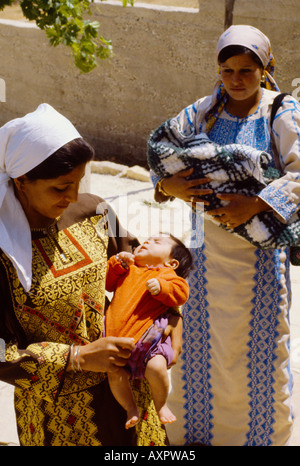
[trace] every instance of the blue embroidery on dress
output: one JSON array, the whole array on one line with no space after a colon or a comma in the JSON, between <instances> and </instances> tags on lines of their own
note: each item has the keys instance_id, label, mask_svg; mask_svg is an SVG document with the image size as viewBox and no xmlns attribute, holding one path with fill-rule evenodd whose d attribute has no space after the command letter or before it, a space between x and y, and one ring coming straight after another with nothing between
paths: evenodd
<instances>
[{"instance_id":1,"label":"blue embroidery on dress","mask_svg":"<svg viewBox=\"0 0 300 466\"><path fill-rule=\"evenodd\" d=\"M277 330L279 323L279 265L278 250L259 250L255 252L257 256L253 305L251 315L249 339L248 365L249 393L249 429L246 438L246 445L267 445L272 443L271 438L274 422L274 369ZM210 380L211 365L210 360L210 332L205 273L205 246L201 248L192 250L195 268L190 278L190 299L183 309L184 316L183 357L183 367L185 387L185 417L186 443L199 442L210 446L213 438L213 410L212 401L213 397ZM260 150L271 152L270 136L267 130L267 118L262 117L254 120L247 119L241 120L227 119L217 120L209 135L212 140L219 144L237 143L258 146Z\"/></svg>"},{"instance_id":2,"label":"blue embroidery on dress","mask_svg":"<svg viewBox=\"0 0 300 466\"><path fill-rule=\"evenodd\" d=\"M215 142L219 144L225 144L236 143L249 145L259 150L263 150L272 154L271 140L268 128L268 120L264 117L253 119L241 119L230 117L233 119L219 119L210 132L210 138ZM268 203L287 221L289 220L293 213L297 211L298 205L290 201L284 193L283 190L284 186L281 186L280 189L276 189L270 184L260 193L260 197Z\"/></svg>"},{"instance_id":3,"label":"blue embroidery on dress","mask_svg":"<svg viewBox=\"0 0 300 466\"><path fill-rule=\"evenodd\" d=\"M292 293L291 285L290 266L290 250L288 247L285 251L286 253L285 268L286 272L285 273L286 281L287 293L288 305L288 309L292 308L291 307ZM293 376L290 363L290 357L288 360L288 364L287 369L289 376L288 388L289 390L290 396L292 396L293 388ZM290 338L287 343L288 353L290 356ZM291 417L294 418L293 409L292 405L291 408ZM288 318L290 319L290 315Z\"/></svg>"},{"instance_id":4,"label":"blue embroidery on dress","mask_svg":"<svg viewBox=\"0 0 300 466\"><path fill-rule=\"evenodd\" d=\"M256 148L258 150L263 150L271 153L271 144L270 135L268 129L268 123L266 117L262 117L255 119L246 118L242 119L232 117L232 119L223 118L219 118L216 122L209 134L211 140L221 145L229 144L233 143L249 145Z\"/></svg>"},{"instance_id":5,"label":"blue embroidery on dress","mask_svg":"<svg viewBox=\"0 0 300 466\"><path fill-rule=\"evenodd\" d=\"M271 141L270 134L268 128L268 123L266 119L267 118L260 118L256 120L254 120L254 147L258 150L262 150L266 151L270 153L271 151Z\"/></svg>"},{"instance_id":6,"label":"blue embroidery on dress","mask_svg":"<svg viewBox=\"0 0 300 466\"><path fill-rule=\"evenodd\" d=\"M286 221L289 220L293 213L297 212L297 204L294 203L288 200L286 195L280 190L270 185L260 192L260 197L272 206L272 208L276 210Z\"/></svg>"},{"instance_id":7,"label":"blue embroidery on dress","mask_svg":"<svg viewBox=\"0 0 300 466\"><path fill-rule=\"evenodd\" d=\"M216 142L221 145L225 145L226 144L235 142L237 129L237 123L234 121L218 118L214 125L209 133L209 136L212 141Z\"/></svg>"},{"instance_id":8,"label":"blue embroidery on dress","mask_svg":"<svg viewBox=\"0 0 300 466\"><path fill-rule=\"evenodd\" d=\"M199 442L210 446L212 437L211 431L212 427L212 406L210 401L212 397L209 371L211 366L209 360L211 359L210 352L211 347L209 341L210 337L209 333L208 312L208 303L206 299L207 292L205 287L207 282L205 275L206 270L205 265L204 245L200 248L190 250L194 257L194 261L197 266L189 278L190 292L190 296L188 301L183 308L183 348L182 357L184 364L184 374L183 379L185 383L184 389L185 393L185 427L186 431L185 438L187 444Z\"/></svg>"},{"instance_id":9,"label":"blue embroidery on dress","mask_svg":"<svg viewBox=\"0 0 300 466\"><path fill-rule=\"evenodd\" d=\"M279 255L282 250L274 250L270 251L258 249L255 253L258 258L256 265L257 274L254 277L256 284L253 289L255 296L252 301L254 306L251 312L252 318L250 322L251 330L249 334L250 340L248 344L250 350L247 355L251 361L248 363L250 381L248 385L250 389L249 395L250 399L250 419L246 445L251 446L266 446L272 444L271 436L273 432L272 426L275 422L274 415L274 379L273 374L275 370L274 366L274 362L276 358L275 352L277 345L276 340L278 335L277 328L279 324L278 317L280 313L279 304Z\"/></svg>"}]
</instances>

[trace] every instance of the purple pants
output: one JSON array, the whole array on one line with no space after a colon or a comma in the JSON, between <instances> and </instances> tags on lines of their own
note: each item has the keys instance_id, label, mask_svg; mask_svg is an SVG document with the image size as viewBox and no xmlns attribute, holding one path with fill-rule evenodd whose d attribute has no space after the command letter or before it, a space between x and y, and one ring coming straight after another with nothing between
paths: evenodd
<instances>
[{"instance_id":1,"label":"purple pants","mask_svg":"<svg viewBox=\"0 0 300 466\"><path fill-rule=\"evenodd\" d=\"M162 343L162 336L166 327L167 327L170 314L164 314L156 319L152 325L137 342L125 367L130 376L131 379L141 379L145 378L145 369L149 360L156 355L160 355L164 356L167 362L167 367L171 364L173 357L173 350L171 344L171 339L169 335Z\"/></svg>"},{"instance_id":2,"label":"purple pants","mask_svg":"<svg viewBox=\"0 0 300 466\"><path fill-rule=\"evenodd\" d=\"M164 331L168 324L169 313L157 318L149 329L144 334L137 343L125 367L125 369L129 372L131 380L137 378L142 379L146 376L144 375L146 366L149 360L156 355L160 355L164 356L167 362L167 367L171 364L173 357L173 350L171 344L171 338L168 336L165 341L162 342L162 336Z\"/></svg>"}]
</instances>

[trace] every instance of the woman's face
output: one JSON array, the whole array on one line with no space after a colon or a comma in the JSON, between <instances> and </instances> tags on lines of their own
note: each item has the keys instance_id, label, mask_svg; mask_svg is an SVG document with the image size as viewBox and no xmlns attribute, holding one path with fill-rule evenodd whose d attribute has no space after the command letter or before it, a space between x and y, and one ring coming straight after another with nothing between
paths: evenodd
<instances>
[{"instance_id":1,"label":"woman's face","mask_svg":"<svg viewBox=\"0 0 300 466\"><path fill-rule=\"evenodd\" d=\"M241 54L232 57L220 65L221 73L221 78L225 88L230 98L236 101L243 101L255 97L260 90L261 79L263 74L263 69L247 54Z\"/></svg>"},{"instance_id":2,"label":"woman's face","mask_svg":"<svg viewBox=\"0 0 300 466\"><path fill-rule=\"evenodd\" d=\"M85 164L81 164L69 173L54 179L40 179L33 181L29 180L25 175L20 177L15 180L16 192L17 196L21 203L31 227L43 227L46 219L54 219L61 215L71 202L77 202L79 186L81 180L85 172Z\"/></svg>"}]
</instances>

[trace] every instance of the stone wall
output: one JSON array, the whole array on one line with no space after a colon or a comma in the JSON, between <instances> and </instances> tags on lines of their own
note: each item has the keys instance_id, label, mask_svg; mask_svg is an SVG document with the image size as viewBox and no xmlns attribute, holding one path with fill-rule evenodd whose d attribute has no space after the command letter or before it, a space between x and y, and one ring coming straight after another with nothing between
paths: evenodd
<instances>
[{"instance_id":1,"label":"stone wall","mask_svg":"<svg viewBox=\"0 0 300 466\"><path fill-rule=\"evenodd\" d=\"M100 22L103 35L112 39L114 50L114 59L102 62L97 69L88 74L82 74L74 66L69 51L64 47L51 48L44 33L30 23L0 22L1 78L6 82L6 102L1 102L0 124L33 110L42 102L47 102L70 118L84 137L95 146L98 160L109 160L128 165L146 165L146 149L147 139L151 131L167 118L176 114L185 106L198 98L211 92L216 77L215 50L217 39L224 29L224 0L199 0L199 10L193 9L162 7L137 4L133 7L123 8L120 3L104 2L93 6L93 18ZM233 24L251 24L260 28L269 36L272 43L278 71L276 77L282 91L293 92L292 80L300 76L300 62L299 58L300 40L298 29L300 14L298 0L254 0L250 1L236 0L233 19Z\"/></svg>"}]
</instances>

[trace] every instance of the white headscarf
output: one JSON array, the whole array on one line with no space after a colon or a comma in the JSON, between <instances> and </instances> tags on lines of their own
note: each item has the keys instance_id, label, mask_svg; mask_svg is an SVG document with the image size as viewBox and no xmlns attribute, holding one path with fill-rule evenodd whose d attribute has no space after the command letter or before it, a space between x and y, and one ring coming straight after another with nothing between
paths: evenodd
<instances>
[{"instance_id":1,"label":"white headscarf","mask_svg":"<svg viewBox=\"0 0 300 466\"><path fill-rule=\"evenodd\" d=\"M33 112L9 122L0 128L0 247L10 259L16 269L18 277L25 290L29 291L32 279L32 251L30 227L22 207L14 193L13 179L25 174L40 164L61 147L72 140L81 137L72 123L48 104L43 103Z\"/></svg>"}]
</instances>

